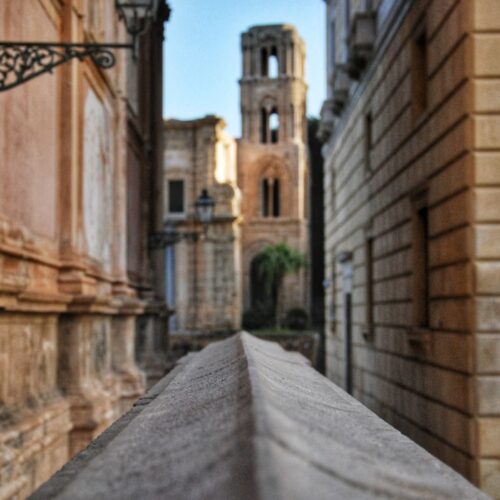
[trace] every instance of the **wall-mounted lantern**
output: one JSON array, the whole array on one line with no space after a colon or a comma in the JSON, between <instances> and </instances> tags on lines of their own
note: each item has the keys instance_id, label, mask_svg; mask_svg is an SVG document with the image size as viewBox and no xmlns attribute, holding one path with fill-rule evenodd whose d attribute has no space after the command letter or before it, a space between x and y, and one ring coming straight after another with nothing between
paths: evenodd
<instances>
[{"instance_id":1,"label":"wall-mounted lantern","mask_svg":"<svg viewBox=\"0 0 500 500\"><path fill-rule=\"evenodd\" d=\"M162 248L175 244L181 240L197 241L200 233L197 231L191 232L177 231L171 221L166 222L162 231L151 235L150 240L150 246L153 248ZM214 217L215 201L209 194L207 189L203 189L195 203L196 217L196 222L202 225L205 236L208 230L208 226L212 223Z\"/></svg>"},{"instance_id":2,"label":"wall-mounted lantern","mask_svg":"<svg viewBox=\"0 0 500 500\"><path fill-rule=\"evenodd\" d=\"M124 22L128 33L133 37L134 43L137 37L143 34L147 31L157 15L158 11L159 0L137 0L133 1L125 0L116 0L115 5L120 17Z\"/></svg>"},{"instance_id":3,"label":"wall-mounted lantern","mask_svg":"<svg viewBox=\"0 0 500 500\"><path fill-rule=\"evenodd\" d=\"M121 19L125 22L127 31L132 38L132 43L52 43L40 42L0 41L0 92L11 89L28 81L42 74L51 72L56 67L76 58L81 61L89 57L98 66L104 69L108 69L114 66L117 61L113 51L117 49L135 49L137 42L137 38L147 32L158 15L161 7L163 20L167 21L170 14L170 9L164 0L146 0L124 1L116 0L115 6Z\"/></svg>"},{"instance_id":4,"label":"wall-mounted lantern","mask_svg":"<svg viewBox=\"0 0 500 500\"><path fill-rule=\"evenodd\" d=\"M215 202L206 189L203 189L201 194L198 198L195 204L197 219L202 223L204 228L208 228L206 227L212 222L214 213Z\"/></svg>"}]
</instances>

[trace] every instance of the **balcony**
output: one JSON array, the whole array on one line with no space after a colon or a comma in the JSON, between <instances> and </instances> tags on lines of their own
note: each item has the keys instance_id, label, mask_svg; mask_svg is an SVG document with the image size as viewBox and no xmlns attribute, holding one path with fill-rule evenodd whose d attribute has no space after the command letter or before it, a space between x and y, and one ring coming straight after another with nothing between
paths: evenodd
<instances>
[{"instance_id":1,"label":"balcony","mask_svg":"<svg viewBox=\"0 0 500 500\"><path fill-rule=\"evenodd\" d=\"M363 11L354 13L351 25L351 31L349 37L349 45L348 64L347 62L349 76L354 79L359 79L369 60L373 53L376 36L376 13L371 11Z\"/></svg>"},{"instance_id":2,"label":"balcony","mask_svg":"<svg viewBox=\"0 0 500 500\"><path fill-rule=\"evenodd\" d=\"M343 109L349 98L349 91L351 83L347 66L339 64L335 66L334 72L332 76L332 86L333 90L332 99L332 108L333 112L337 117L341 114Z\"/></svg>"}]
</instances>

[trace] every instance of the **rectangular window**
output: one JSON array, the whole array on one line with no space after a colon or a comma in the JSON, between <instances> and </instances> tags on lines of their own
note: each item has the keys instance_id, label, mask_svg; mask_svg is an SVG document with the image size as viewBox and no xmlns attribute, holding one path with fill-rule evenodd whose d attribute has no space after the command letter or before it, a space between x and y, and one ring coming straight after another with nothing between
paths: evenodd
<instances>
[{"instance_id":1,"label":"rectangular window","mask_svg":"<svg viewBox=\"0 0 500 500\"><path fill-rule=\"evenodd\" d=\"M412 43L411 71L412 87L412 100L413 116L415 120L423 113L427 106L428 96L428 87L427 83L428 75L428 45L427 36L425 30L421 30L419 34L414 39Z\"/></svg>"},{"instance_id":2,"label":"rectangular window","mask_svg":"<svg viewBox=\"0 0 500 500\"><path fill-rule=\"evenodd\" d=\"M413 218L413 250L414 254L413 259L413 292L414 326L421 328L428 328L430 324L429 317L429 246L428 223L428 210L426 206L416 206Z\"/></svg>"},{"instance_id":3,"label":"rectangular window","mask_svg":"<svg viewBox=\"0 0 500 500\"><path fill-rule=\"evenodd\" d=\"M371 172L371 152L373 144L372 133L372 116L370 112L365 115L364 126L364 156L366 172L368 173Z\"/></svg>"},{"instance_id":4,"label":"rectangular window","mask_svg":"<svg viewBox=\"0 0 500 500\"><path fill-rule=\"evenodd\" d=\"M373 268L374 264L373 255L373 237L366 238L365 246L366 260L366 330L365 337L373 337L374 319L374 297L373 288L374 284L373 279Z\"/></svg>"},{"instance_id":5,"label":"rectangular window","mask_svg":"<svg viewBox=\"0 0 500 500\"><path fill-rule=\"evenodd\" d=\"M172 180L168 182L168 212L172 214L181 214L185 212L184 201L184 181L180 180Z\"/></svg>"}]
</instances>

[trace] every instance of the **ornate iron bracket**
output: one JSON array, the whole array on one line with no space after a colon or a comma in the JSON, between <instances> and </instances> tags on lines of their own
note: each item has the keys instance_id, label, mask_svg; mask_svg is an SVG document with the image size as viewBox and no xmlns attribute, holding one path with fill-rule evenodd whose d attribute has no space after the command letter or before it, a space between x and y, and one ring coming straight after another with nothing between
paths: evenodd
<instances>
[{"instance_id":1,"label":"ornate iron bracket","mask_svg":"<svg viewBox=\"0 0 500 500\"><path fill-rule=\"evenodd\" d=\"M58 43L20 42L0 42L0 92L11 89L45 73L51 73L54 68L73 59L83 60L89 56L99 68L108 69L114 66L117 61L112 49L133 49L133 44L122 44Z\"/></svg>"}]
</instances>

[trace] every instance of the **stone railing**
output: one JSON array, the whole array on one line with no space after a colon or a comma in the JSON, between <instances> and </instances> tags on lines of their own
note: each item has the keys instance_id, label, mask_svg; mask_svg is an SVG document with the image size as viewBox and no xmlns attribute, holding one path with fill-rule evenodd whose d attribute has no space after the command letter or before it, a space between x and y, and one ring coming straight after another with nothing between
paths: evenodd
<instances>
[{"instance_id":1,"label":"stone railing","mask_svg":"<svg viewBox=\"0 0 500 500\"><path fill-rule=\"evenodd\" d=\"M212 344L199 353L187 356L167 377L163 379L127 413L36 492L32 499L120 499L124 498L201 499L356 499L360 498L437 499L482 499L487 497L455 472L397 431L310 367L301 355L284 351L279 345L242 333L220 342Z\"/></svg>"}]
</instances>

